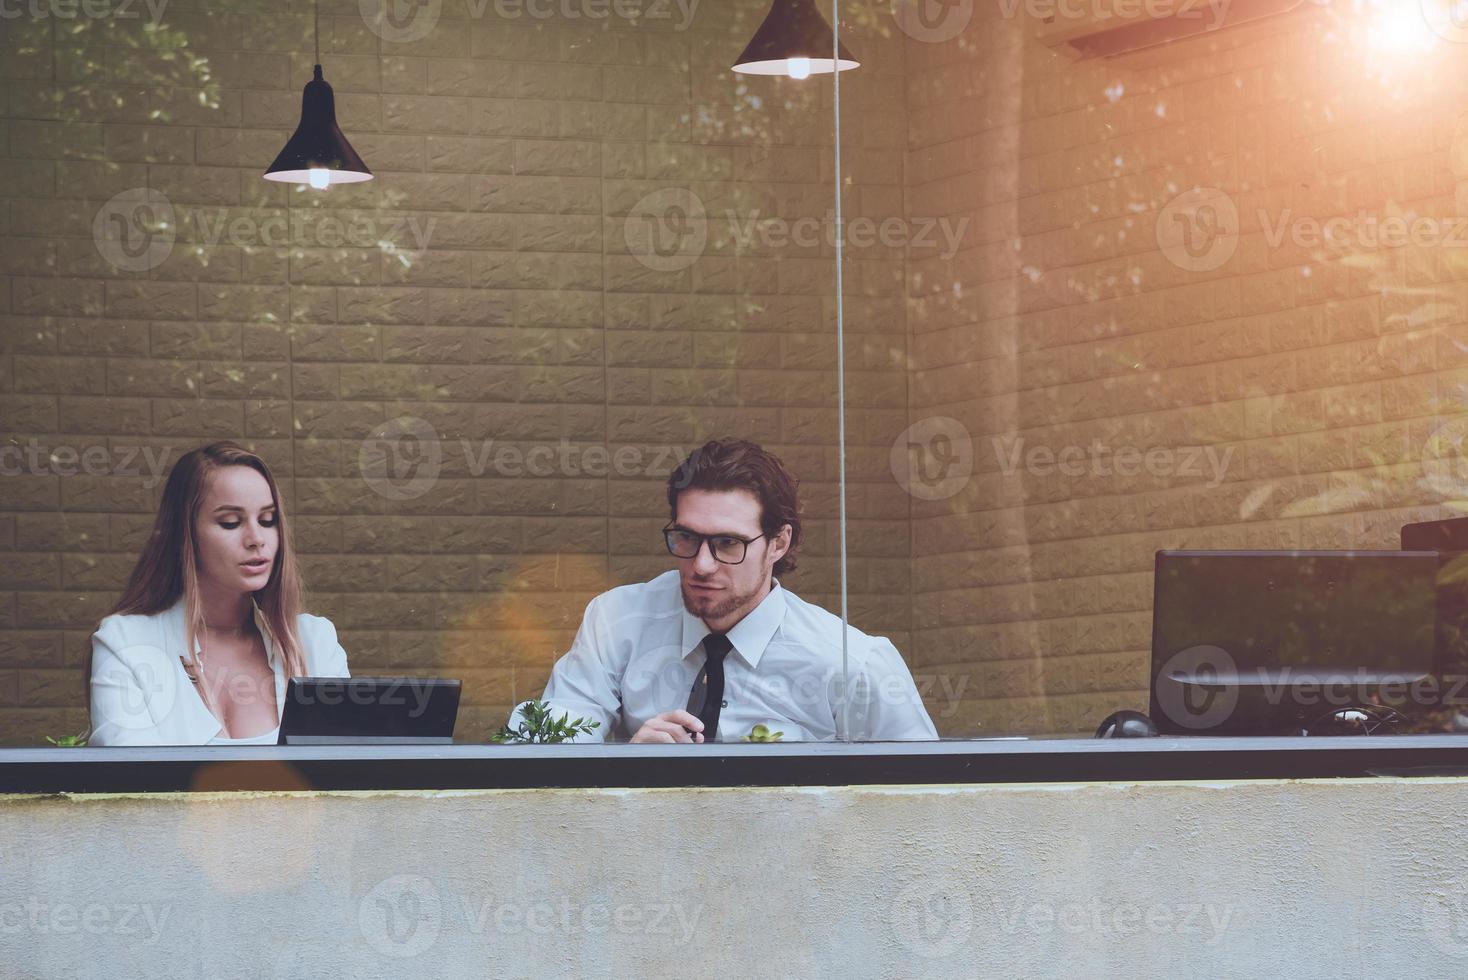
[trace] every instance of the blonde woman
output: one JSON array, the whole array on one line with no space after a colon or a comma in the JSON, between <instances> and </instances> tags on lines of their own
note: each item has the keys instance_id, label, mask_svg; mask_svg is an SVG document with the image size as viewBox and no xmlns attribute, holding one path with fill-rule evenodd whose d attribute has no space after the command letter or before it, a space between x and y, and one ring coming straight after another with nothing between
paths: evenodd
<instances>
[{"instance_id":1,"label":"blonde woman","mask_svg":"<svg viewBox=\"0 0 1468 980\"><path fill-rule=\"evenodd\" d=\"M287 678L297 676L349 677L346 657L330 620L300 613L301 586L276 482L263 459L233 443L220 441L185 454L169 474L153 531L114 610L93 634L90 673L91 745L275 744Z\"/></svg>"}]
</instances>

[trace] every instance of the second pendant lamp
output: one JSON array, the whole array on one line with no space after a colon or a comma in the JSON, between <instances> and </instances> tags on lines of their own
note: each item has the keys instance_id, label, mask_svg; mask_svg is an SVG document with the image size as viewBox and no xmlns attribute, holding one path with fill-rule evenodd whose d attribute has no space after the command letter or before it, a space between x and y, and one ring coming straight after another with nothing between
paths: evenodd
<instances>
[{"instance_id":1,"label":"second pendant lamp","mask_svg":"<svg viewBox=\"0 0 1468 980\"><path fill-rule=\"evenodd\" d=\"M267 180L305 184L323 190L333 184L362 182L373 179L373 175L342 132L336 121L333 89L323 78L319 46L319 15L314 29L316 53L313 79L307 83L303 91L301 119L296 130L264 175Z\"/></svg>"},{"instance_id":2,"label":"second pendant lamp","mask_svg":"<svg viewBox=\"0 0 1468 980\"><path fill-rule=\"evenodd\" d=\"M798 79L820 74L857 68L860 64L842 43L833 43L833 30L816 6L816 0L774 0L771 8L749 44L733 66L734 72L761 75L782 75Z\"/></svg>"}]
</instances>

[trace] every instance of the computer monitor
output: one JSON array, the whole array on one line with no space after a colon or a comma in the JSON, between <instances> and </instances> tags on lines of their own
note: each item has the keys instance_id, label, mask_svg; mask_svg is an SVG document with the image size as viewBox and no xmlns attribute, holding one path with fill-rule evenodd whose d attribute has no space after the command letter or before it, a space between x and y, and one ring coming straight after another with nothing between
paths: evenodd
<instances>
[{"instance_id":1,"label":"computer monitor","mask_svg":"<svg viewBox=\"0 0 1468 980\"><path fill-rule=\"evenodd\" d=\"M1437 624L1435 638L1434 666L1438 674L1445 678L1468 678L1468 517L1407 524L1401 528L1401 543L1403 551L1435 551L1438 555L1436 598Z\"/></svg>"},{"instance_id":2,"label":"computer monitor","mask_svg":"<svg viewBox=\"0 0 1468 980\"><path fill-rule=\"evenodd\" d=\"M1442 700L1433 675L1435 604L1438 558L1436 552L1296 551L1161 551L1156 554L1153 626L1151 715L1161 735L1297 735L1334 711L1373 703L1406 711Z\"/></svg>"}]
</instances>

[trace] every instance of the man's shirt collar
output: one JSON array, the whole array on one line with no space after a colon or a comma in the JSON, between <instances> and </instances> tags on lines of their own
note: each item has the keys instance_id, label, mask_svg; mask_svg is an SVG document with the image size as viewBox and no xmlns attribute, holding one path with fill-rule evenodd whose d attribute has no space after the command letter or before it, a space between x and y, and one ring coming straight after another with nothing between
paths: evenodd
<instances>
[{"instance_id":1,"label":"man's shirt collar","mask_svg":"<svg viewBox=\"0 0 1468 980\"><path fill-rule=\"evenodd\" d=\"M776 579L772 579L772 589L755 609L742 618L727 634L734 651L752 669L757 668L759 661L782 622L786 611L785 592ZM685 660L694 651L710 631L707 625L684 607L682 611L682 650ZM681 604L681 579L677 584Z\"/></svg>"}]
</instances>

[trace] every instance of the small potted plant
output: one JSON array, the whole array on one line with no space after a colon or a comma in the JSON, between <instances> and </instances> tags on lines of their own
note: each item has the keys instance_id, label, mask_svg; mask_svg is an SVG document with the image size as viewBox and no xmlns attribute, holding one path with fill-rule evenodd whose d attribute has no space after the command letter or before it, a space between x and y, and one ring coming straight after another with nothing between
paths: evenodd
<instances>
[{"instance_id":1,"label":"small potted plant","mask_svg":"<svg viewBox=\"0 0 1468 980\"><path fill-rule=\"evenodd\" d=\"M551 718L551 706L542 700L534 700L526 703L518 726L512 730L507 724L497 733L491 736L491 742L502 744L550 744L563 742L578 735L589 734L600 726L600 722L582 718L570 719L568 713L562 713L559 718Z\"/></svg>"}]
</instances>

